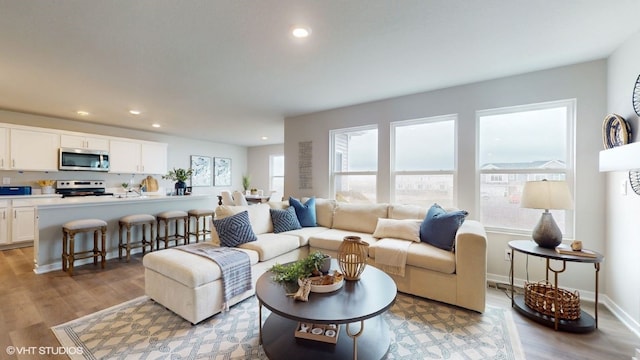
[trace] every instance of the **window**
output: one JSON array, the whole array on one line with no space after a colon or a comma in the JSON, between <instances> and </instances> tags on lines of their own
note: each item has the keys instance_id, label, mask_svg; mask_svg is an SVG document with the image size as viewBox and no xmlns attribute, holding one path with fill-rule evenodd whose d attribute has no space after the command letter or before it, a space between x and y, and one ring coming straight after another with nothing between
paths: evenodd
<instances>
[{"instance_id":1,"label":"window","mask_svg":"<svg viewBox=\"0 0 640 360\"><path fill-rule=\"evenodd\" d=\"M391 201L396 203L413 204L425 206L435 202L446 207L454 206L454 174L456 165L455 156L455 140L456 114L436 117L396 122L391 123L392 154Z\"/></svg>"},{"instance_id":2,"label":"window","mask_svg":"<svg viewBox=\"0 0 640 360\"><path fill-rule=\"evenodd\" d=\"M269 190L277 192L280 196L284 195L284 155L270 155L270 186Z\"/></svg>"},{"instance_id":3,"label":"window","mask_svg":"<svg viewBox=\"0 0 640 360\"><path fill-rule=\"evenodd\" d=\"M478 128L478 159L480 198L480 220L489 228L500 229L523 234L529 233L540 218L541 210L520 208L521 192L526 181L547 179L552 180L566 180L570 185L573 178L573 133L575 106L575 100L565 100L553 102L481 111L477 112ZM573 236L573 212L566 210L550 210L563 233L568 236Z\"/></svg>"},{"instance_id":4,"label":"window","mask_svg":"<svg viewBox=\"0 0 640 360\"><path fill-rule=\"evenodd\" d=\"M336 200L341 202L362 203L376 203L377 170L378 132L376 125L356 128L330 130L331 152L331 192Z\"/></svg>"}]
</instances>

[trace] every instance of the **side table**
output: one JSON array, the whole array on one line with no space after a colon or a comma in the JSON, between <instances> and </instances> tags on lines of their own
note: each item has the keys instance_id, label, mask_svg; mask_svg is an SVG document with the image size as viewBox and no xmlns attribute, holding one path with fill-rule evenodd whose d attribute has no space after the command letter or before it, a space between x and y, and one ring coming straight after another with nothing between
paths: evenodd
<instances>
[{"instance_id":1,"label":"side table","mask_svg":"<svg viewBox=\"0 0 640 360\"><path fill-rule=\"evenodd\" d=\"M521 314L537 322L555 329L569 332L580 333L590 332L596 329L598 325L598 304L599 282L598 278L600 267L600 263L604 260L604 256L596 252L596 257L587 257L572 255L559 254L554 249L550 249L539 247L533 240L515 240L509 242L508 246L515 251L530 255L544 258L546 261L546 280L549 281L549 272L554 272L554 281L553 285L556 290L558 289L558 274L566 271L566 262L589 263L593 263L595 268L595 312L593 317L584 311L580 310L580 318L576 320L571 320L559 319L557 312L554 317L543 314L531 308L525 304L524 297L520 295L514 296L514 256L511 257L510 281L511 291L512 307ZM553 269L550 260L562 261L562 267L559 269Z\"/></svg>"}]
</instances>

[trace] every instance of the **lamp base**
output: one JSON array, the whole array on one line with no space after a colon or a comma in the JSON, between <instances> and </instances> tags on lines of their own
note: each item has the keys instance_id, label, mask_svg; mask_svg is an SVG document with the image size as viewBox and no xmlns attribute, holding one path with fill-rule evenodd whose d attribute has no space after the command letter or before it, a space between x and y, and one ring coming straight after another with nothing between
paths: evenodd
<instances>
[{"instance_id":1,"label":"lamp base","mask_svg":"<svg viewBox=\"0 0 640 360\"><path fill-rule=\"evenodd\" d=\"M562 241L562 233L555 221L551 213L546 210L542 215L539 221L533 230L532 237L535 242L541 247L553 249L559 245Z\"/></svg>"}]
</instances>

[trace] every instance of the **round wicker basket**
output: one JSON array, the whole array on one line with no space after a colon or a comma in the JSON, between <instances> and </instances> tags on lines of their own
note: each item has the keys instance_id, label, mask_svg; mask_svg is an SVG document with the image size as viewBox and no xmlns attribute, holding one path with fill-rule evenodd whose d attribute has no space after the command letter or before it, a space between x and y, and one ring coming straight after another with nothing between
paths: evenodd
<instances>
[{"instance_id":1,"label":"round wicker basket","mask_svg":"<svg viewBox=\"0 0 640 360\"><path fill-rule=\"evenodd\" d=\"M554 317L558 314L558 319L567 320L576 320L580 318L580 300L578 290L572 293L566 290L559 288L556 289L552 284L547 281L541 281L534 283L526 283L524 300L526 305L532 309L542 314ZM556 302L556 292L557 291L558 298Z\"/></svg>"}]
</instances>

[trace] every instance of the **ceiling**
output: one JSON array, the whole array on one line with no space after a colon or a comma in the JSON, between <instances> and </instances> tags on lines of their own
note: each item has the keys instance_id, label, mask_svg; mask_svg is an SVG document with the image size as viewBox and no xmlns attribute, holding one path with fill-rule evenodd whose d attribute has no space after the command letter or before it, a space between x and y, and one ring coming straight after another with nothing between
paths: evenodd
<instances>
[{"instance_id":1,"label":"ceiling","mask_svg":"<svg viewBox=\"0 0 640 360\"><path fill-rule=\"evenodd\" d=\"M0 0L0 108L5 109L247 146L283 143L284 139L284 118L333 108L603 58L640 29L640 1L634 0L401 0L106 0ZM291 26L300 24L312 28L311 36L303 40L290 37ZM90 112L89 116L77 116L78 109ZM143 112L137 116L127 113L133 108ZM160 128L151 128L152 123L161 124Z\"/></svg>"}]
</instances>

